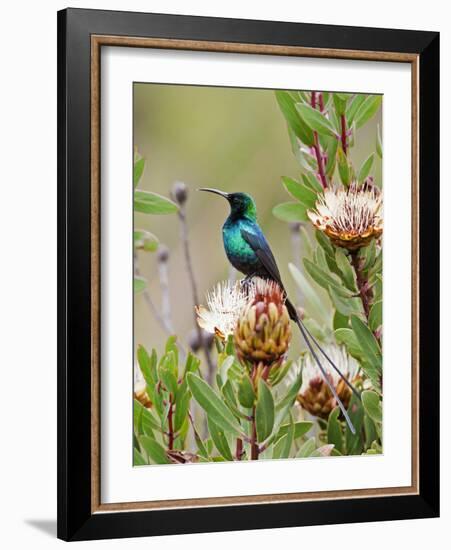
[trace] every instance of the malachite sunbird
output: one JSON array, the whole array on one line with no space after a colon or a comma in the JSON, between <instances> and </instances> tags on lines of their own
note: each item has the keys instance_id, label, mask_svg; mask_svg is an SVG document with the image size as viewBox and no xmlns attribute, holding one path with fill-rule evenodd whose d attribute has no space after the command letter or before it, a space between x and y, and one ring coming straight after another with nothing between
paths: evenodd
<instances>
[{"instance_id":1,"label":"malachite sunbird","mask_svg":"<svg viewBox=\"0 0 451 550\"><path fill-rule=\"evenodd\" d=\"M257 221L257 211L254 199L248 194L239 192L233 193L227 193L213 188L201 188L200 191L205 191L219 195L226 199L230 206L230 213L225 222L222 229L224 246L227 257L232 266L245 275L247 280L258 277L275 281L279 285L286 295L286 306L291 319L297 324L309 350L313 357L337 403L340 408L352 433L355 434L355 429L343 404L328 377L314 348L318 350L356 395L360 400L360 394L338 368L304 324L300 318L296 309L287 296L276 261L266 238Z\"/></svg>"}]
</instances>

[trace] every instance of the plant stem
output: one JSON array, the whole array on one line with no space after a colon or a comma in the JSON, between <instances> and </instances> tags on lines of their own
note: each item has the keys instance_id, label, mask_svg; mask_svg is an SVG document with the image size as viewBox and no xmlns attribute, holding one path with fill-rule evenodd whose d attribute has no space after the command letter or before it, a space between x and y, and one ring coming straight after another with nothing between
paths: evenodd
<instances>
[{"instance_id":1,"label":"plant stem","mask_svg":"<svg viewBox=\"0 0 451 550\"><path fill-rule=\"evenodd\" d=\"M168 450L173 450L174 440L173 418L173 409L172 396L169 408L168 417Z\"/></svg>"},{"instance_id":2,"label":"plant stem","mask_svg":"<svg viewBox=\"0 0 451 550\"><path fill-rule=\"evenodd\" d=\"M325 190L328 186L327 178L324 170L324 166L322 153L319 141L318 134L315 130L313 133L314 137L314 142L313 147L315 154L317 162L318 168L318 175L320 179L322 185ZM317 92L312 91L311 102L311 106L316 110L317 100ZM321 111L322 94L319 94L320 98L320 109Z\"/></svg>"},{"instance_id":3,"label":"plant stem","mask_svg":"<svg viewBox=\"0 0 451 550\"><path fill-rule=\"evenodd\" d=\"M146 287L142 293L145 301L149 309L163 330L169 334L167 335L172 335L172 331L170 327L166 324L165 320L162 316L158 310L151 297L147 287ZM135 251L134 258L134 272L137 277L140 277L141 275L139 267L139 263L137 255Z\"/></svg>"},{"instance_id":4,"label":"plant stem","mask_svg":"<svg viewBox=\"0 0 451 550\"><path fill-rule=\"evenodd\" d=\"M169 327L172 333L174 332L171 317L170 297L169 293L168 274L168 267L166 261L159 261L158 264L159 276L162 299L162 316L167 327Z\"/></svg>"},{"instance_id":5,"label":"plant stem","mask_svg":"<svg viewBox=\"0 0 451 550\"><path fill-rule=\"evenodd\" d=\"M346 156L347 154L347 137L346 122L346 118L345 114L341 114L341 141L343 152Z\"/></svg>"},{"instance_id":6,"label":"plant stem","mask_svg":"<svg viewBox=\"0 0 451 550\"><path fill-rule=\"evenodd\" d=\"M199 304L199 299L196 281L195 279L191 256L189 244L188 229L185 205L180 205L178 214L181 224L181 237L183 245L186 265L191 286L193 301L195 306ZM197 322L196 315L193 307L194 322L198 335L199 341L204 351L208 369L207 374L207 382L212 385L214 377L214 368L207 342L200 327Z\"/></svg>"},{"instance_id":7,"label":"plant stem","mask_svg":"<svg viewBox=\"0 0 451 550\"><path fill-rule=\"evenodd\" d=\"M314 135L314 143L313 147L315 154L318 166L318 174L322 185L324 189L327 189L328 185L326 176L324 171L324 167L321 149L318 138L318 134L315 130Z\"/></svg>"},{"instance_id":8,"label":"plant stem","mask_svg":"<svg viewBox=\"0 0 451 550\"><path fill-rule=\"evenodd\" d=\"M166 332L168 336L172 336L174 332L172 326L160 313L158 309L153 301L149 291L147 287L142 292L144 300L148 308L164 332ZM137 277L141 276L139 265L138 256L135 250L134 255L134 273ZM186 359L186 351L184 347L180 341L178 341L178 346L182 360Z\"/></svg>"},{"instance_id":9,"label":"plant stem","mask_svg":"<svg viewBox=\"0 0 451 550\"><path fill-rule=\"evenodd\" d=\"M241 438L238 438L236 441L236 450L235 457L236 455L236 460L240 461L242 457L243 453L243 442Z\"/></svg>"},{"instance_id":10,"label":"plant stem","mask_svg":"<svg viewBox=\"0 0 451 550\"><path fill-rule=\"evenodd\" d=\"M250 445L251 449L251 460L258 460L259 454L259 448L257 442L256 424L255 417L255 405L253 408L251 423L252 421L252 428Z\"/></svg>"}]
</instances>

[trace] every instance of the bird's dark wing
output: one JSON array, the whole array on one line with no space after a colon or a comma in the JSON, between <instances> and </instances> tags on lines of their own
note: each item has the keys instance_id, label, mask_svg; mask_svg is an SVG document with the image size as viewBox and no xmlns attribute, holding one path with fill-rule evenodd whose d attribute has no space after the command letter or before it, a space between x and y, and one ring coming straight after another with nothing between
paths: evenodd
<instances>
[{"instance_id":1,"label":"bird's dark wing","mask_svg":"<svg viewBox=\"0 0 451 550\"><path fill-rule=\"evenodd\" d=\"M264 235L261 231L253 232L248 231L245 229L241 229L241 235L253 250L267 271L269 276L279 284L283 288L281 277L276 261L268 243Z\"/></svg>"}]
</instances>

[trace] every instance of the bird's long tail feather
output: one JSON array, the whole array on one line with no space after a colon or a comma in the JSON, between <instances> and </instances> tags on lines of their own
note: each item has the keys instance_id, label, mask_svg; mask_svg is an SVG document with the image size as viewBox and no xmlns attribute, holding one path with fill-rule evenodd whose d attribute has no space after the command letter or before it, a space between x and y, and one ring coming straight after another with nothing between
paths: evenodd
<instances>
[{"instance_id":1,"label":"bird's long tail feather","mask_svg":"<svg viewBox=\"0 0 451 550\"><path fill-rule=\"evenodd\" d=\"M349 380L347 377L342 374L342 373L333 361L328 355L324 349L318 342L308 329L304 323L300 319L299 321L303 327L303 328L320 352L325 358L341 378L343 381L351 390L361 402L361 394Z\"/></svg>"},{"instance_id":2,"label":"bird's long tail feather","mask_svg":"<svg viewBox=\"0 0 451 550\"><path fill-rule=\"evenodd\" d=\"M297 315L294 320L298 326L310 352L312 355L324 379L337 403L346 421L351 432L355 434L356 432L355 428L340 398L339 397L335 388L331 382L314 349L310 340L311 337L315 344L322 353L344 380L346 379L339 370L327 356L318 343L313 337Z\"/></svg>"}]
</instances>

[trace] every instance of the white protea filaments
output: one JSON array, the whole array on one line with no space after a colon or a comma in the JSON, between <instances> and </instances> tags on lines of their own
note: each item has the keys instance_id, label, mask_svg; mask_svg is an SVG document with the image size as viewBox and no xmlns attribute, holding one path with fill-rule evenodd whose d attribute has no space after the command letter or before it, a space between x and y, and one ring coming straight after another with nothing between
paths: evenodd
<instances>
[{"instance_id":1,"label":"white protea filaments","mask_svg":"<svg viewBox=\"0 0 451 550\"><path fill-rule=\"evenodd\" d=\"M383 232L382 207L382 194L375 186L359 185L353 182L348 188L342 187L334 187L326 189L318 199L315 205L315 210L309 210L307 214L315 227L326 234L336 246L344 247L350 250L356 250L368 244L374 238L378 238Z\"/></svg>"},{"instance_id":2,"label":"white protea filaments","mask_svg":"<svg viewBox=\"0 0 451 550\"><path fill-rule=\"evenodd\" d=\"M222 339L226 339L229 335L233 333L238 319L242 311L249 301L253 286L252 284L247 288L239 282L224 281L217 284L207 295L207 303L208 309L201 305L196 307L197 319L199 326L208 332L216 335Z\"/></svg>"},{"instance_id":3,"label":"white protea filaments","mask_svg":"<svg viewBox=\"0 0 451 550\"><path fill-rule=\"evenodd\" d=\"M322 376L318 368L315 360L310 353L306 353L301 360L301 364L296 366L288 379L293 379L299 372L299 368L302 368L302 384L297 399L301 406L312 415L327 419L330 413L337 405L336 400ZM353 357L349 356L344 347L334 344L329 344L324 346L324 351L339 369L342 374L351 382L355 384L357 373L359 368L359 364ZM325 369L329 380L336 390L339 397L345 407L348 407L351 396L351 390L327 361L323 361L323 366Z\"/></svg>"}]
</instances>

